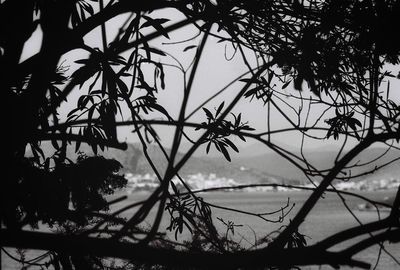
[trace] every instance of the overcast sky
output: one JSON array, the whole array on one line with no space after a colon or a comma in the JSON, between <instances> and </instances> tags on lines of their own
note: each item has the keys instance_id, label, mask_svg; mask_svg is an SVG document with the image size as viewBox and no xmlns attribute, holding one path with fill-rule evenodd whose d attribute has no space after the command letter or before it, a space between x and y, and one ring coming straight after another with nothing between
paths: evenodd
<instances>
[{"instance_id":1,"label":"overcast sky","mask_svg":"<svg viewBox=\"0 0 400 270\"><path fill-rule=\"evenodd\" d=\"M232 47L223 43L217 43L217 38L209 37L197 71L188 105L187 114L195 108L210 96L241 74L247 71L239 52L229 62L224 56L230 57L234 51ZM198 45L202 35L190 42L176 45L167 45L168 42L182 40L193 36L197 31L192 25L170 33L170 40L164 37L151 41L151 46L161 49L175 56L186 67L192 59L195 53L195 49L183 51L188 45ZM166 77L165 76L166 89L159 92L158 97L159 102L175 118L178 114L182 97L182 74L172 67L165 67ZM234 108L233 113L242 112L244 121L248 121L250 125L260 131L265 131L267 123L266 115L266 109L260 101L245 99ZM220 96L205 106L210 109L218 106L222 101L229 102L238 92L244 83L236 82ZM21 61L40 50L41 37L40 27L27 43ZM295 133L283 133L272 137L273 141L279 142L291 146L298 146L302 138ZM63 104L60 109L61 116L67 114L76 104L76 97L86 92L77 89L68 99L69 103ZM174 11L164 10L152 14L153 18L158 17L165 17L172 20L165 25L178 21L184 17ZM272 110L271 127L277 129L289 127L288 122L282 118L276 110ZM107 22L108 36L110 41L126 16L121 16ZM71 73L76 67L73 61L87 56L84 52L76 50L66 56L65 65L69 65ZM99 28L84 37L87 44L101 47L100 33ZM158 126L158 130L164 144L168 146L172 140L173 129ZM131 132L132 128L124 128L119 130L119 136L122 141L134 142L138 140ZM399 84L398 80L392 80L390 95L392 99L399 101L400 97ZM307 147L315 148L335 143L331 139L330 142L325 141L308 143ZM198 114L194 115L190 120L196 122L202 121L206 119L201 109ZM164 62L174 63L170 58L154 55L154 59ZM249 53L249 61L254 64L254 57ZM290 85L286 91L296 93ZM304 96L309 97L309 91L305 91ZM395 69L394 75L399 72Z\"/></svg>"}]
</instances>

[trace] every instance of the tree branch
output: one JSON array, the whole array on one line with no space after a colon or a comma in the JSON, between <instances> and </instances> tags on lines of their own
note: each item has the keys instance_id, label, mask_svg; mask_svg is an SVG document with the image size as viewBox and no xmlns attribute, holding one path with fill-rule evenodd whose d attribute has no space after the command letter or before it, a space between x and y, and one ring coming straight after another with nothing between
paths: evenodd
<instances>
[{"instance_id":1,"label":"tree branch","mask_svg":"<svg viewBox=\"0 0 400 270\"><path fill-rule=\"evenodd\" d=\"M213 269L229 269L242 267L249 268L272 266L279 266L283 267L319 264L326 264L335 266L340 265L345 265L367 269L370 265L364 262L352 259L337 252L330 252L317 249L313 247L286 249L279 250L271 249L264 249L248 251L220 254L208 252L200 252L196 253L141 245L104 239L69 235L59 235L40 232L18 231L3 229L1 231L3 246L34 249L51 250L73 254L91 254L106 257L112 257L131 260L141 262L150 262L161 265L181 267L189 267Z\"/></svg>"}]
</instances>

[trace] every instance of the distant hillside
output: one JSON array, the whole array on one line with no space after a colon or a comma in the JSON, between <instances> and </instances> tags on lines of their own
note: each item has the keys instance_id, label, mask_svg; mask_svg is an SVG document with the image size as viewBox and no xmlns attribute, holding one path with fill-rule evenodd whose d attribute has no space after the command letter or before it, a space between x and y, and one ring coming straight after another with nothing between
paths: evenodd
<instances>
[{"instance_id":1,"label":"distant hillside","mask_svg":"<svg viewBox=\"0 0 400 270\"><path fill-rule=\"evenodd\" d=\"M290 179L297 179L303 181L307 179L300 170L287 160L275 153L270 153L262 155L242 157L240 156L234 160L234 163L261 171L273 175L277 175L283 178ZM314 150L306 153L305 156L313 166L319 169L328 169L332 167L336 156L336 152L331 150L325 151L318 151ZM400 177L400 161L398 160L383 168L371 174L359 177L357 180L381 178ZM388 153L378 160L362 167L353 168L351 171L351 175L357 175L375 168L400 156L400 151L388 151ZM375 159L385 152L383 148L372 148L366 150L360 154L361 155L351 162L351 164L361 164Z\"/></svg>"},{"instance_id":2,"label":"distant hillside","mask_svg":"<svg viewBox=\"0 0 400 270\"><path fill-rule=\"evenodd\" d=\"M205 174L215 174L220 177L232 178L239 182L258 182L262 181L271 182L281 182L282 179L277 180L266 172L253 169L246 169L240 164L231 163L222 158L212 158L202 156L204 157L192 157L183 167L180 171L181 176L200 173ZM161 151L156 146L148 147L148 153L154 163L163 173L168 165L165 157ZM135 172L140 173L152 172L151 168L144 156L140 156ZM179 152L175 160L178 161L184 156ZM130 167L133 172L134 168Z\"/></svg>"},{"instance_id":3,"label":"distant hillside","mask_svg":"<svg viewBox=\"0 0 400 270\"><path fill-rule=\"evenodd\" d=\"M251 155L252 149L238 153L232 152L232 162L227 162L221 153L215 153L210 156L202 155L198 155L191 158L180 171L181 176L200 173L205 174L215 174L219 177L231 178L239 182L280 182L297 184L306 182L306 178L301 171L285 159L275 153L270 153L257 155L262 150L254 151L255 155ZM140 144L128 144L128 149L124 151L113 149L109 149L103 153L98 153L109 158L114 158L120 162L123 166L123 172L127 172L143 174L153 172L143 153ZM305 154L312 165L320 169L329 169L334 164L335 152L331 149L324 151L319 151L313 150L309 151ZM398 178L400 175L400 161L397 161L371 175L359 177L358 180L382 178ZM162 152L154 145L148 146L148 153L156 166L162 174L165 170L167 166L167 162ZM355 175L372 169L399 156L399 151L390 151L383 157L378 162L374 162L361 168L353 168L350 174ZM357 163L359 164L374 159L384 152L384 148L372 148L363 152L358 159L352 161L352 164ZM86 145L82 145L80 151L89 155L93 155L91 148ZM77 155L74 151L74 147L68 147L68 156L74 159ZM50 144L43 144L44 151L48 154L52 148ZM176 160L180 160L184 154L178 153Z\"/></svg>"},{"instance_id":4,"label":"distant hillside","mask_svg":"<svg viewBox=\"0 0 400 270\"><path fill-rule=\"evenodd\" d=\"M231 178L241 183L248 182L262 182L279 183L286 180L280 177L271 175L264 171L260 171L256 169L243 167L243 165L226 161L223 157L215 158L205 156L199 157L194 156L190 159L179 172L181 176L200 173L206 175L211 174L215 174L219 177ZM128 149L124 151L116 149L108 149L104 152L100 151L97 153L107 158L113 158L119 161L123 166L122 172L128 172L140 174L153 173L152 169L144 155L140 144L128 144ZM167 166L167 161L164 155L158 147L154 145L149 145L147 151L148 154L159 171L163 174ZM88 145L82 144L79 151L84 153L90 156L94 154L92 150ZM52 154L53 149L50 143L43 143L42 148L47 155ZM77 157L73 146L68 147L67 156L73 160ZM183 153L178 153L176 159L177 162L183 157ZM165 149L169 153L169 149Z\"/></svg>"}]
</instances>

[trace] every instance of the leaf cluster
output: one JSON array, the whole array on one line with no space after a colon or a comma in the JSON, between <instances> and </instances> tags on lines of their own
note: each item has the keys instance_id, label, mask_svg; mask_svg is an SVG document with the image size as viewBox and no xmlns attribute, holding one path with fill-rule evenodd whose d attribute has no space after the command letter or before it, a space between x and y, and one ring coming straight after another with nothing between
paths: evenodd
<instances>
[{"instance_id":1,"label":"leaf cluster","mask_svg":"<svg viewBox=\"0 0 400 270\"><path fill-rule=\"evenodd\" d=\"M170 217L170 223L166 230L175 231L175 239L178 239L178 234L182 234L184 228L188 229L191 234L193 234L193 228L196 228L198 225L198 221L202 220L206 223L210 223L212 214L209 206L203 202L203 200L199 197L191 195L192 194L180 195L178 191L176 196L171 196L165 208L168 212ZM172 189L176 189L175 185L171 182Z\"/></svg>"},{"instance_id":2,"label":"leaf cluster","mask_svg":"<svg viewBox=\"0 0 400 270\"><path fill-rule=\"evenodd\" d=\"M196 128L196 130L202 128L206 129L208 132L207 137L201 143L207 143L206 149L206 153L208 153L212 144L217 150L217 151L221 152L228 161L231 161L230 155L228 151L229 148L233 149L235 152L239 152L237 147L228 137L233 134L237 135L241 140L245 141L245 139L241 132L255 130L245 123L241 122L241 112L237 115L231 114L234 118L233 122L223 119L218 118L222 114L222 110L224 106L224 101L215 110L214 114L208 109L203 107L203 110L207 118L207 122L202 122L200 127Z\"/></svg>"},{"instance_id":3,"label":"leaf cluster","mask_svg":"<svg viewBox=\"0 0 400 270\"><path fill-rule=\"evenodd\" d=\"M246 83L250 83L255 85L256 86L248 90L247 91L244 95L245 98L249 98L251 99L255 98L258 100L262 100L264 104L264 105L268 103L272 97L274 88L275 85L271 85L272 79L274 78L274 74L272 71L268 73L268 81L265 77L245 79L238 80ZM285 86L284 84L283 88L284 90Z\"/></svg>"},{"instance_id":4,"label":"leaf cluster","mask_svg":"<svg viewBox=\"0 0 400 270\"><path fill-rule=\"evenodd\" d=\"M357 126L362 128L362 126L361 122L357 119L353 117L355 112L351 112L347 114L343 113L342 115L338 109L336 109L336 116L332 118L326 120L326 123L331 126L330 127L327 133L326 137L329 138L332 134L335 140L339 139L339 134L342 133L347 133L349 128L351 129L358 140L360 140L360 136L358 134L357 130Z\"/></svg>"}]
</instances>

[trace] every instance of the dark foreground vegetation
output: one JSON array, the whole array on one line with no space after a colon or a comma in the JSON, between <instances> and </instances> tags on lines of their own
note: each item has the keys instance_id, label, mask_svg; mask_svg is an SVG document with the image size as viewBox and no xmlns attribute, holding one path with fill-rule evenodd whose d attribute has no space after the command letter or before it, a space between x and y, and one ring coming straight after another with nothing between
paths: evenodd
<instances>
[{"instance_id":1,"label":"dark foreground vegetation","mask_svg":"<svg viewBox=\"0 0 400 270\"><path fill-rule=\"evenodd\" d=\"M6 247L48 250L39 262L15 258L25 266L52 266L56 269L173 269L177 268L226 269L288 269L308 265L355 266L369 269L369 264L353 256L373 245L380 245L380 253L387 253L397 263L400 257L387 251L384 244L400 242L400 190L390 206L364 198L369 204L390 208L387 217L334 234L315 244L309 246L299 228L327 190L335 192L346 208L347 204L340 191L333 190L332 181L346 181L399 162L399 156L371 169L369 165L390 152L399 151L400 130L399 65L400 43L398 36L400 1L268 1L212 0L208 1L48 0L27 1L5 0L0 4L0 83L4 98L4 152L6 173L1 186L1 246ZM289 203L269 213L246 213L227 208L240 214L255 215L267 222L282 221L281 230L269 232L270 237L252 249L245 249L228 237L235 229L235 222L223 220L227 233L217 231L213 214L214 206L190 190L178 173L198 148L208 152L214 149L228 162L238 150L239 141L253 140L279 154L299 169L314 186L313 192L291 221L284 219L293 206ZM144 200L114 212L107 211L112 204L125 198L107 201L105 197L126 184L118 161L97 155L98 151L108 148L126 149L127 145L118 134L127 126L141 143L143 155L159 180L159 186ZM225 46L225 58L238 61L246 71L221 89L215 89L208 99L198 100L195 108L188 106L201 88L196 85L202 65L209 65L203 59L211 43L215 46ZM317 168L307 159L303 145L313 142L340 142L335 159L329 168ZM244 114L233 111L236 104L252 101L252 106L264 106L267 121L265 129L255 129ZM168 229L178 237L186 229L192 234L192 240L184 243L167 239L158 230L164 214L171 220ZM274 139L288 132L297 134L302 148L298 154L287 150ZM378 144L385 148L383 152L364 163L357 160L359 153ZM150 142L159 147L167 165L160 169L147 152ZM166 151L156 130L160 126L173 130L172 146ZM37 30L42 34L38 51L30 54L23 46ZM164 107L158 98L162 91L170 91L177 114ZM79 154L76 160L67 156L67 149L73 148L78 154L81 144L90 145L94 155ZM331 251L338 243L357 238L356 242L345 249ZM175 40L174 32L189 28L190 35ZM51 142L55 152L49 154L42 151L43 142ZM142 226L152 209L157 211L149 227ZM225 91L233 91L233 98L215 102ZM172 180L178 176L184 188L177 189ZM351 169L363 167L367 169L354 176ZM287 123L285 128L275 128L276 120ZM183 53L192 60L185 64L179 57ZM181 144L191 145L181 156ZM116 264L109 264L109 258L123 259ZM49 226L57 233L37 229ZM128 210L134 210L128 218L121 217ZM167 49L175 47L175 55ZM174 81L173 89L167 87Z\"/></svg>"}]
</instances>

